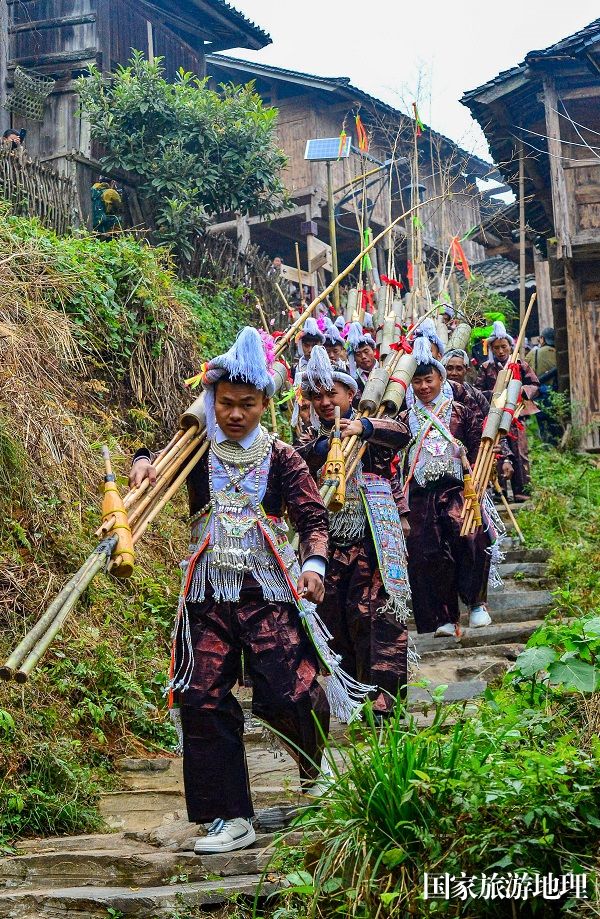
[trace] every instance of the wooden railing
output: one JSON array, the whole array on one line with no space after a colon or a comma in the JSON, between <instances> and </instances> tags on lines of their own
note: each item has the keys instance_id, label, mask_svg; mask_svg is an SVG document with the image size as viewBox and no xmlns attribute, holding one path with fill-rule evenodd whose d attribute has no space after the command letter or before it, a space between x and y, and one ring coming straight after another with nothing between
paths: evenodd
<instances>
[{"instance_id":1,"label":"wooden railing","mask_svg":"<svg viewBox=\"0 0 600 919\"><path fill-rule=\"evenodd\" d=\"M38 217L44 226L62 234L80 223L75 184L70 178L62 176L51 168L32 160L24 149L12 150L7 146L0 146L0 197L10 202L13 211L16 215Z\"/></svg>"}]
</instances>

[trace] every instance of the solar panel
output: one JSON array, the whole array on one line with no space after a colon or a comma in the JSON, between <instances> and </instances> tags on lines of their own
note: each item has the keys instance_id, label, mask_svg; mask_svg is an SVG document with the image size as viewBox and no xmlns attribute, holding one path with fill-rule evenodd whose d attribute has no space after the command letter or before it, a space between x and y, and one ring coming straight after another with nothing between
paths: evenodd
<instances>
[{"instance_id":1,"label":"solar panel","mask_svg":"<svg viewBox=\"0 0 600 919\"><path fill-rule=\"evenodd\" d=\"M304 157L305 160L316 161L330 161L349 157L351 147L352 139L349 135L342 139L340 137L313 139L307 141Z\"/></svg>"}]
</instances>

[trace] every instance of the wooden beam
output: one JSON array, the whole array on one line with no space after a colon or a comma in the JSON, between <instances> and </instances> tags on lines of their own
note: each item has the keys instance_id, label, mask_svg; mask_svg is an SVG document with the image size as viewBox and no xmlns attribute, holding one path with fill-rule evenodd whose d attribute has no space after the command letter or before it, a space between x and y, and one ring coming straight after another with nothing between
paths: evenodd
<instances>
[{"instance_id":1,"label":"wooden beam","mask_svg":"<svg viewBox=\"0 0 600 919\"><path fill-rule=\"evenodd\" d=\"M561 89L560 94L562 100L575 100L586 99L600 96L600 85L596 82L594 85L578 87L568 90Z\"/></svg>"},{"instance_id":2,"label":"wooden beam","mask_svg":"<svg viewBox=\"0 0 600 919\"><path fill-rule=\"evenodd\" d=\"M17 66L21 66L25 67L30 66L42 67L75 63L92 62L96 60L97 49L95 48L87 48L80 51L70 51L45 54L34 56L13 58L8 61L8 67L13 68Z\"/></svg>"},{"instance_id":3,"label":"wooden beam","mask_svg":"<svg viewBox=\"0 0 600 919\"><path fill-rule=\"evenodd\" d=\"M562 164L562 148L558 110L558 99L554 79L548 76L544 78L544 103L547 140L551 180L555 231L558 241L557 255L559 258L570 257L572 253L570 235L569 204L565 177Z\"/></svg>"},{"instance_id":4,"label":"wooden beam","mask_svg":"<svg viewBox=\"0 0 600 919\"><path fill-rule=\"evenodd\" d=\"M592 159L588 159L574 160L563 165L563 169L568 169L589 168L593 167L598 168L600 167L600 158L596 157Z\"/></svg>"},{"instance_id":5,"label":"wooden beam","mask_svg":"<svg viewBox=\"0 0 600 919\"><path fill-rule=\"evenodd\" d=\"M9 34L15 34L30 31L39 31L44 29L59 28L69 26L89 24L93 23L97 20L94 12L89 14L74 16L68 16L59 18L30 21L9 26L8 30Z\"/></svg>"}]
</instances>

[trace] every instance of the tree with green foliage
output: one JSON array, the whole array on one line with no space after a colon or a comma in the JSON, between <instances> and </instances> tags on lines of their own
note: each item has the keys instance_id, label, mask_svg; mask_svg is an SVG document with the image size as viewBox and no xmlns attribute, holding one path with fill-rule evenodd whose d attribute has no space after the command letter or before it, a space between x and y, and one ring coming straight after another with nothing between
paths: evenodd
<instances>
[{"instance_id":1,"label":"tree with green foliage","mask_svg":"<svg viewBox=\"0 0 600 919\"><path fill-rule=\"evenodd\" d=\"M101 143L106 152L102 163L109 168L127 171L140 180L137 189L157 243L170 244L182 259L190 256L194 235L205 228L210 219L227 212L268 216L279 212L286 206L287 196L281 177L287 158L275 143L277 109L265 106L251 83L246 86L222 85L218 93L207 88L207 81L181 69L174 83L165 81L160 57L149 63L140 52L135 51L128 66L121 66L108 78L94 67L89 76L78 81L82 110L89 119L93 138Z\"/></svg>"}]
</instances>

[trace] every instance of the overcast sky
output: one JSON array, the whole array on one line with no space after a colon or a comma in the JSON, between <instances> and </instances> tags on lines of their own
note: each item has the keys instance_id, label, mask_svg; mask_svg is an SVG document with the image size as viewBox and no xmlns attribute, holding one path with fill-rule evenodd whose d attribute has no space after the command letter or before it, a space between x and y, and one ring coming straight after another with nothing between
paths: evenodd
<instances>
[{"instance_id":1,"label":"overcast sky","mask_svg":"<svg viewBox=\"0 0 600 919\"><path fill-rule=\"evenodd\" d=\"M325 76L347 76L358 87L401 109L403 99L410 104L418 93L420 117L433 128L460 143L463 147L487 158L489 154L483 135L459 99L464 92L476 87L523 60L528 51L544 48L584 27L600 15L598 0L504 0L494 3L464 1L420 0L409 4L399 0L230 0L231 4L270 34L274 42L261 51L234 51L235 56Z\"/></svg>"}]
</instances>

